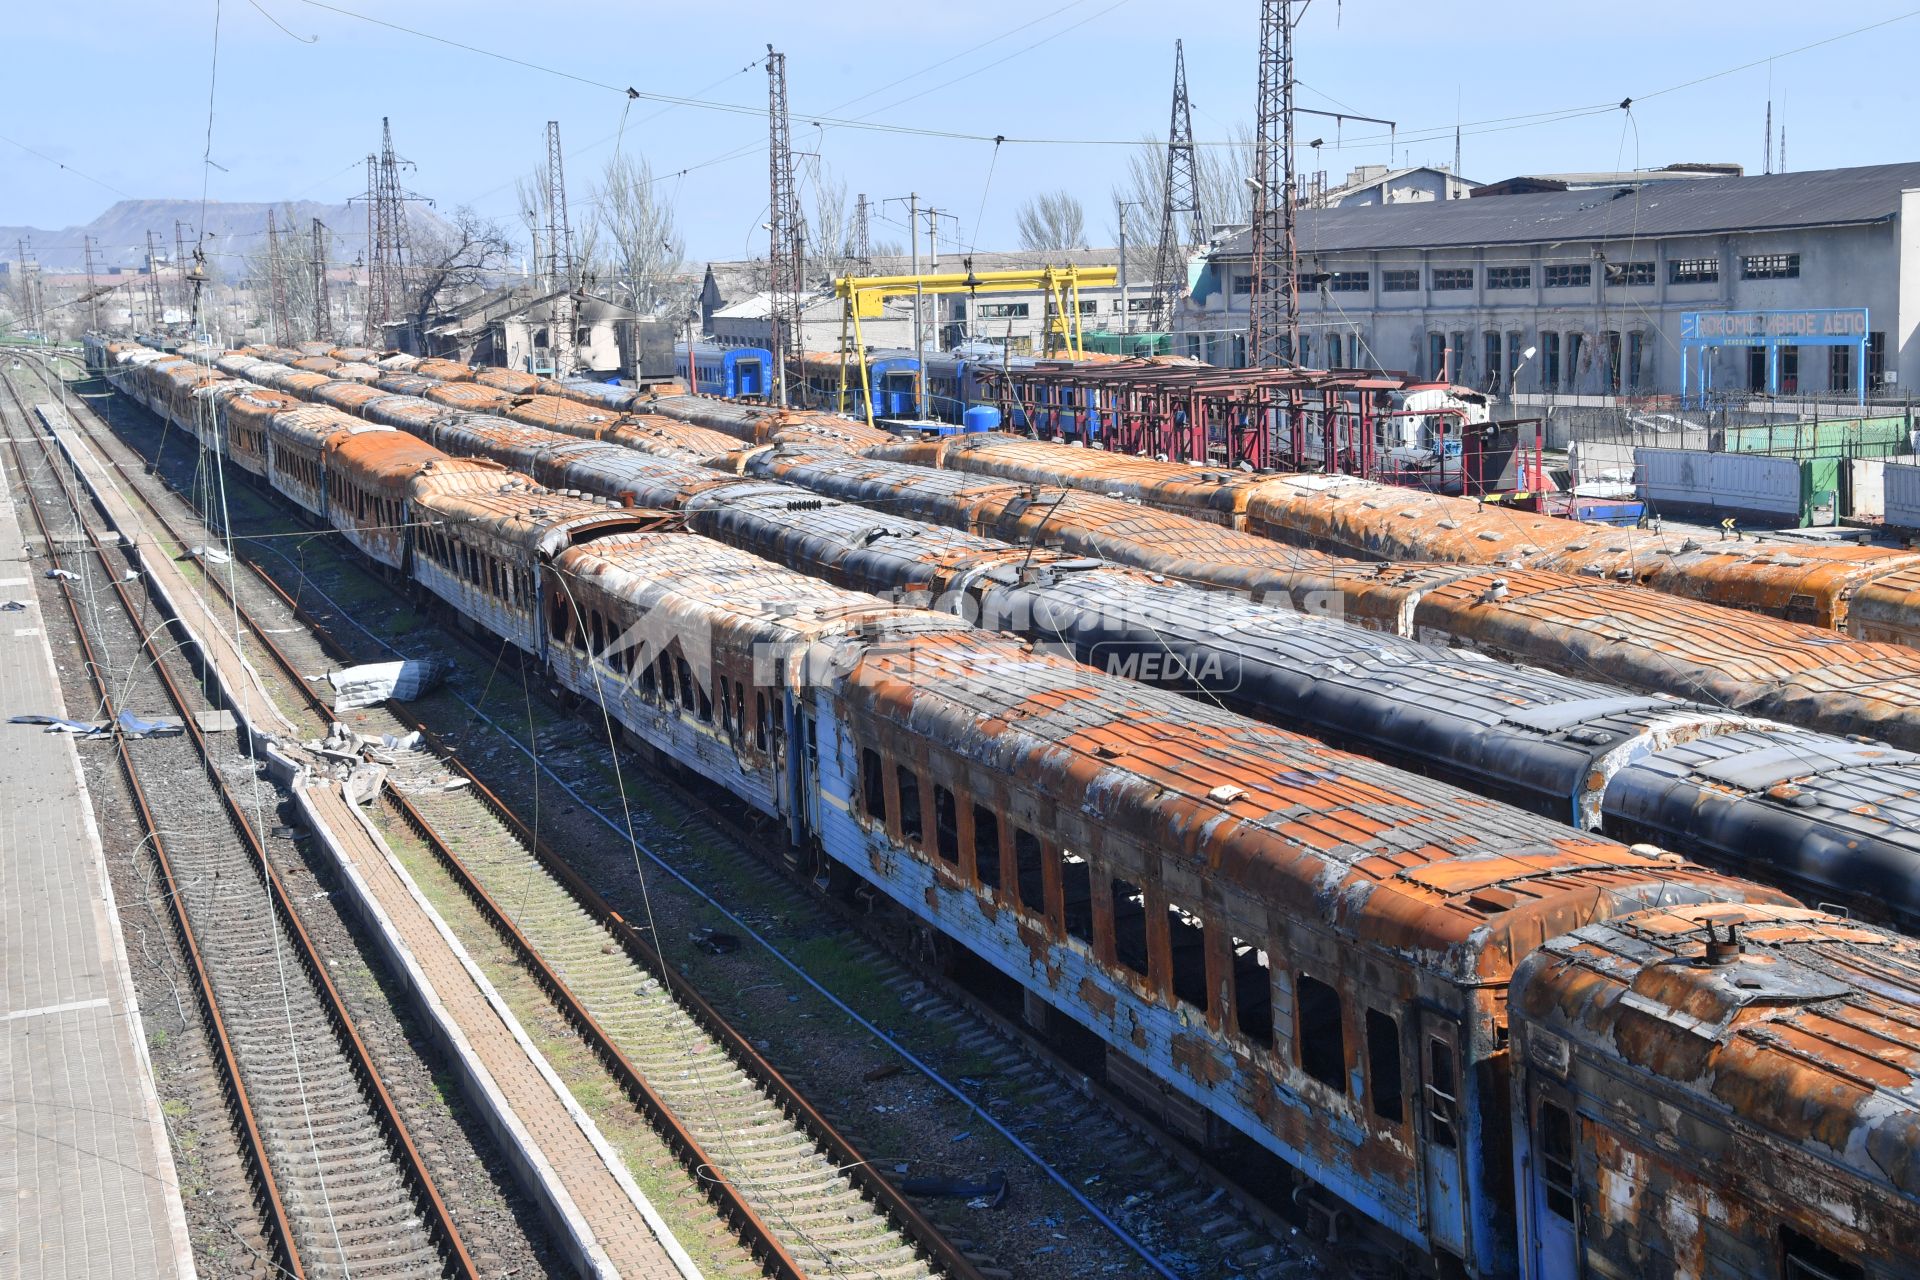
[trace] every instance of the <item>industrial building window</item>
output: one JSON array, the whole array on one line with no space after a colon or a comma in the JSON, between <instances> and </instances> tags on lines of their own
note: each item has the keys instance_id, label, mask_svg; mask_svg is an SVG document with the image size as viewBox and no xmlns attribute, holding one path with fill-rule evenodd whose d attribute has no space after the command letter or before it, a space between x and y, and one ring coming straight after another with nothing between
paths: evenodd
<instances>
[{"instance_id":1,"label":"industrial building window","mask_svg":"<svg viewBox=\"0 0 1920 1280\"><path fill-rule=\"evenodd\" d=\"M1763 254L1743 256L1742 261L1742 278L1751 280L1766 279L1794 279L1800 276L1800 254Z\"/></svg>"},{"instance_id":2,"label":"industrial building window","mask_svg":"<svg viewBox=\"0 0 1920 1280\"><path fill-rule=\"evenodd\" d=\"M1014 849L1016 885L1021 904L1028 910L1036 914L1044 915L1046 908L1041 844L1032 834L1024 829L1016 827L1014 831Z\"/></svg>"},{"instance_id":3,"label":"industrial building window","mask_svg":"<svg viewBox=\"0 0 1920 1280\"><path fill-rule=\"evenodd\" d=\"M936 783L933 789L936 825L936 851L941 860L956 867L959 862L959 841L957 827L957 806L952 792L947 788Z\"/></svg>"},{"instance_id":4,"label":"industrial building window","mask_svg":"<svg viewBox=\"0 0 1920 1280\"><path fill-rule=\"evenodd\" d=\"M879 753L871 748L861 748L861 783L863 807L868 816L879 821L884 821L886 814L883 767Z\"/></svg>"},{"instance_id":5,"label":"industrial building window","mask_svg":"<svg viewBox=\"0 0 1920 1280\"><path fill-rule=\"evenodd\" d=\"M1404 292L1417 291L1420 287L1420 275L1418 270L1392 269L1381 271L1381 292Z\"/></svg>"},{"instance_id":6,"label":"industrial building window","mask_svg":"<svg viewBox=\"0 0 1920 1280\"><path fill-rule=\"evenodd\" d=\"M1655 283L1655 264L1650 261L1642 262L1606 263L1604 280L1607 287L1635 287L1650 286Z\"/></svg>"},{"instance_id":7,"label":"industrial building window","mask_svg":"<svg viewBox=\"0 0 1920 1280\"><path fill-rule=\"evenodd\" d=\"M1059 855L1059 870L1062 889L1063 923L1067 934L1088 944L1092 943L1092 902L1091 869L1086 860L1068 850L1060 850Z\"/></svg>"},{"instance_id":8,"label":"industrial building window","mask_svg":"<svg viewBox=\"0 0 1920 1280\"><path fill-rule=\"evenodd\" d=\"M1784 1280L1864 1280L1864 1266L1783 1225L1779 1230Z\"/></svg>"},{"instance_id":9,"label":"industrial building window","mask_svg":"<svg viewBox=\"0 0 1920 1280\"><path fill-rule=\"evenodd\" d=\"M1878 391L1883 389L1885 384L1885 332L1870 332L1868 336L1865 373L1868 391Z\"/></svg>"},{"instance_id":10,"label":"industrial building window","mask_svg":"<svg viewBox=\"0 0 1920 1280\"><path fill-rule=\"evenodd\" d=\"M1368 291L1371 283L1370 272L1364 271L1336 271L1329 274L1327 285L1331 292L1363 293Z\"/></svg>"},{"instance_id":11,"label":"industrial building window","mask_svg":"<svg viewBox=\"0 0 1920 1280\"><path fill-rule=\"evenodd\" d=\"M1621 335L1619 331L1608 330L1605 335L1609 393L1618 394L1621 389L1622 365Z\"/></svg>"},{"instance_id":12,"label":"industrial building window","mask_svg":"<svg viewBox=\"0 0 1920 1280\"><path fill-rule=\"evenodd\" d=\"M1568 391L1577 390L1580 375L1583 371L1586 357L1585 342L1585 335L1577 332L1570 332L1564 335L1565 345L1565 386Z\"/></svg>"},{"instance_id":13,"label":"industrial building window","mask_svg":"<svg viewBox=\"0 0 1920 1280\"><path fill-rule=\"evenodd\" d=\"M976 881L981 885L997 891L1001 884L1000 830L997 815L988 807L976 803L972 806L973 836Z\"/></svg>"},{"instance_id":14,"label":"industrial building window","mask_svg":"<svg viewBox=\"0 0 1920 1280\"><path fill-rule=\"evenodd\" d=\"M1575 1219L1576 1195L1575 1177L1576 1171L1571 1113L1552 1102L1541 1101L1539 1108L1539 1125L1540 1175L1547 1207L1551 1212L1569 1222Z\"/></svg>"},{"instance_id":15,"label":"industrial building window","mask_svg":"<svg viewBox=\"0 0 1920 1280\"><path fill-rule=\"evenodd\" d=\"M1642 383L1643 375L1646 334L1642 331L1631 331L1628 335L1627 383L1630 391L1638 391Z\"/></svg>"},{"instance_id":16,"label":"industrial building window","mask_svg":"<svg viewBox=\"0 0 1920 1280\"><path fill-rule=\"evenodd\" d=\"M978 303L977 314L981 319L995 319L1026 318L1029 314L1029 304L1024 302L1017 303Z\"/></svg>"},{"instance_id":17,"label":"industrial building window","mask_svg":"<svg viewBox=\"0 0 1920 1280\"><path fill-rule=\"evenodd\" d=\"M1459 267L1455 268L1433 268L1431 286L1434 291L1456 291L1472 289L1474 284L1474 269L1470 267Z\"/></svg>"},{"instance_id":18,"label":"industrial building window","mask_svg":"<svg viewBox=\"0 0 1920 1280\"><path fill-rule=\"evenodd\" d=\"M1143 889L1129 882L1115 878L1110 881L1110 898L1112 910L1114 955L1116 962L1143 978L1150 974L1147 940L1146 904Z\"/></svg>"},{"instance_id":19,"label":"industrial building window","mask_svg":"<svg viewBox=\"0 0 1920 1280\"><path fill-rule=\"evenodd\" d=\"M1696 259L1676 259L1669 262L1669 283L1676 285L1711 283L1719 280L1719 263L1717 259L1700 258Z\"/></svg>"},{"instance_id":20,"label":"industrial building window","mask_svg":"<svg viewBox=\"0 0 1920 1280\"><path fill-rule=\"evenodd\" d=\"M1237 297L1251 295L1253 289L1254 277L1251 273L1232 277L1230 283L1231 295Z\"/></svg>"},{"instance_id":21,"label":"industrial building window","mask_svg":"<svg viewBox=\"0 0 1920 1280\"><path fill-rule=\"evenodd\" d=\"M1531 266L1497 266L1488 268L1486 286L1490 290L1502 290L1525 289L1531 286Z\"/></svg>"},{"instance_id":22,"label":"industrial building window","mask_svg":"<svg viewBox=\"0 0 1920 1280\"><path fill-rule=\"evenodd\" d=\"M1506 388L1510 393L1518 390L1516 383L1519 366L1527 357L1522 354L1524 336L1521 331L1507 331L1506 356L1507 365L1505 375Z\"/></svg>"},{"instance_id":23,"label":"industrial building window","mask_svg":"<svg viewBox=\"0 0 1920 1280\"><path fill-rule=\"evenodd\" d=\"M1488 389L1496 394L1502 390L1501 335L1498 331L1488 331L1483 334L1484 365L1486 373Z\"/></svg>"},{"instance_id":24,"label":"industrial building window","mask_svg":"<svg viewBox=\"0 0 1920 1280\"><path fill-rule=\"evenodd\" d=\"M1591 283L1591 263L1573 263L1571 264L1553 264L1545 266L1543 274L1545 288L1557 288L1589 287Z\"/></svg>"},{"instance_id":25,"label":"industrial building window","mask_svg":"<svg viewBox=\"0 0 1920 1280\"><path fill-rule=\"evenodd\" d=\"M1399 1029L1396 1018L1377 1010L1368 1009L1366 1015L1369 1090L1372 1110L1382 1119L1397 1125L1404 1122L1404 1092Z\"/></svg>"},{"instance_id":26,"label":"industrial building window","mask_svg":"<svg viewBox=\"0 0 1920 1280\"><path fill-rule=\"evenodd\" d=\"M1851 348L1842 346L1829 348L1828 390L1843 392L1852 390L1852 360L1853 352Z\"/></svg>"},{"instance_id":27,"label":"industrial building window","mask_svg":"<svg viewBox=\"0 0 1920 1280\"><path fill-rule=\"evenodd\" d=\"M1176 998L1201 1011L1208 1008L1204 924L1198 915L1177 905L1168 905L1168 916L1172 990Z\"/></svg>"},{"instance_id":28,"label":"industrial building window","mask_svg":"<svg viewBox=\"0 0 1920 1280\"><path fill-rule=\"evenodd\" d=\"M1446 363L1446 336L1441 333L1428 333L1428 366L1427 373L1430 378L1438 379L1442 376Z\"/></svg>"},{"instance_id":29,"label":"industrial building window","mask_svg":"<svg viewBox=\"0 0 1920 1280\"><path fill-rule=\"evenodd\" d=\"M1301 1068L1315 1079L1344 1093L1346 1086L1343 1018L1339 993L1332 986L1300 973L1296 978L1297 1035Z\"/></svg>"},{"instance_id":30,"label":"industrial building window","mask_svg":"<svg viewBox=\"0 0 1920 1280\"><path fill-rule=\"evenodd\" d=\"M904 841L917 846L923 839L923 821L917 773L902 764L896 767L896 779L900 808L900 828Z\"/></svg>"},{"instance_id":31,"label":"industrial building window","mask_svg":"<svg viewBox=\"0 0 1920 1280\"><path fill-rule=\"evenodd\" d=\"M1270 963L1267 952L1253 943L1233 937L1233 998L1235 1018L1240 1034L1265 1048L1271 1045L1274 1031Z\"/></svg>"}]
</instances>

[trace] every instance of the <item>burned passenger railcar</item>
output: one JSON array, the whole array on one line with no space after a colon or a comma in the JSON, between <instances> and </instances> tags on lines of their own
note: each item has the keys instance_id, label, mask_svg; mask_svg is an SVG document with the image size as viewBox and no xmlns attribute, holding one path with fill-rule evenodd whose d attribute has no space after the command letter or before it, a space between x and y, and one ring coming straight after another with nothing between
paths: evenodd
<instances>
[{"instance_id":1,"label":"burned passenger railcar","mask_svg":"<svg viewBox=\"0 0 1920 1280\"><path fill-rule=\"evenodd\" d=\"M1521 1272L1529 1280L1564 1280L1589 1275L1800 1280L1877 1280L1914 1275L1920 1261L1920 942L1826 913L1744 905L1680 906L1592 924L1547 944L1517 970L1513 984L1513 1116L1522 1238Z\"/></svg>"}]
</instances>

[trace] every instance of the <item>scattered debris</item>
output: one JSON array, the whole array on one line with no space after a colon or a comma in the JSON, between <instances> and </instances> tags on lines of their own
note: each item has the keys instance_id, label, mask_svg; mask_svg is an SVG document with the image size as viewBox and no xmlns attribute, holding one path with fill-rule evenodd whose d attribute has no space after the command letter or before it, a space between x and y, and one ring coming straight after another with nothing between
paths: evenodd
<instances>
[{"instance_id":1,"label":"scattered debris","mask_svg":"<svg viewBox=\"0 0 1920 1280\"><path fill-rule=\"evenodd\" d=\"M0 604L0 611L11 612L25 610L27 606L24 602L16 600L8 600Z\"/></svg>"},{"instance_id":2,"label":"scattered debris","mask_svg":"<svg viewBox=\"0 0 1920 1280\"><path fill-rule=\"evenodd\" d=\"M995 1171L985 1181L977 1182L954 1177L934 1175L901 1179L898 1184L900 1190L907 1195L930 1198L954 1198L968 1200L970 1208L986 1209L999 1207L1005 1201L1008 1191L1008 1180L1004 1172Z\"/></svg>"},{"instance_id":3,"label":"scattered debris","mask_svg":"<svg viewBox=\"0 0 1920 1280\"><path fill-rule=\"evenodd\" d=\"M123 710L118 715L118 725L120 732L129 738L138 739L153 736L169 736L184 732L184 724L180 719L166 718L149 721L136 716L132 712Z\"/></svg>"},{"instance_id":4,"label":"scattered debris","mask_svg":"<svg viewBox=\"0 0 1920 1280\"><path fill-rule=\"evenodd\" d=\"M887 1063L867 1071L863 1076L864 1081L870 1083L877 1082L899 1074L903 1068L897 1063Z\"/></svg>"},{"instance_id":5,"label":"scattered debris","mask_svg":"<svg viewBox=\"0 0 1920 1280\"><path fill-rule=\"evenodd\" d=\"M721 956L733 954L739 951L742 944L740 938L733 934L716 931L708 927L702 927L690 935L695 948L712 956Z\"/></svg>"},{"instance_id":6,"label":"scattered debris","mask_svg":"<svg viewBox=\"0 0 1920 1280\"><path fill-rule=\"evenodd\" d=\"M234 732L238 725L231 710L216 709L196 712L194 716L196 724L204 733Z\"/></svg>"},{"instance_id":7,"label":"scattered debris","mask_svg":"<svg viewBox=\"0 0 1920 1280\"><path fill-rule=\"evenodd\" d=\"M65 732L91 735L106 728L106 722L84 722L45 714L23 714L10 717L10 723L18 724L45 725L48 732Z\"/></svg>"},{"instance_id":8,"label":"scattered debris","mask_svg":"<svg viewBox=\"0 0 1920 1280\"><path fill-rule=\"evenodd\" d=\"M155 736L170 736L185 731L181 720L166 718L149 721L123 710L115 721L81 721L45 714L24 714L11 717L9 723L45 725L48 732L70 733L90 737L106 737L117 733L129 739L138 739Z\"/></svg>"},{"instance_id":9,"label":"scattered debris","mask_svg":"<svg viewBox=\"0 0 1920 1280\"><path fill-rule=\"evenodd\" d=\"M226 564L231 563L231 557L228 553L217 548L212 548L204 546L194 546L188 549L187 555L181 558L198 558L209 564Z\"/></svg>"},{"instance_id":10,"label":"scattered debris","mask_svg":"<svg viewBox=\"0 0 1920 1280\"><path fill-rule=\"evenodd\" d=\"M55 580L79 580L79 575L72 571L59 568L52 568L45 571L45 578Z\"/></svg>"},{"instance_id":11,"label":"scattered debris","mask_svg":"<svg viewBox=\"0 0 1920 1280\"><path fill-rule=\"evenodd\" d=\"M360 665L329 673L328 678L335 691L335 710L342 710L373 706L390 699L409 701L425 693L438 684L444 673L444 667L436 661L407 659L400 661Z\"/></svg>"}]
</instances>

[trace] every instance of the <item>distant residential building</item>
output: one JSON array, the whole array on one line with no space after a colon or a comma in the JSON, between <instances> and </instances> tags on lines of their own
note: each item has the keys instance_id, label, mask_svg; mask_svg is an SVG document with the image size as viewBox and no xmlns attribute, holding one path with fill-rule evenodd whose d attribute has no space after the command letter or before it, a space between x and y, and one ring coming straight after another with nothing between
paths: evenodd
<instances>
[{"instance_id":1,"label":"distant residential building","mask_svg":"<svg viewBox=\"0 0 1920 1280\"><path fill-rule=\"evenodd\" d=\"M1302 210L1299 225L1303 364L1390 368L1505 391L1519 368L1518 391L1605 394L1673 393L1681 390L1681 317L1689 312L1866 309L1865 347L1784 346L1775 375L1780 391L1837 392L1910 385L1920 374L1920 168L1920 162L1760 176L1720 176L1460 200ZM1174 351L1229 365L1243 364L1251 275L1250 235L1243 229L1218 240L1181 311ZM1771 375L1761 349L1728 346L1709 353L1715 386L1761 389Z\"/></svg>"},{"instance_id":2,"label":"distant residential building","mask_svg":"<svg viewBox=\"0 0 1920 1280\"><path fill-rule=\"evenodd\" d=\"M1333 187L1324 186L1324 175L1316 175L1307 184L1305 203L1312 207L1343 207L1463 199L1475 193L1480 184L1456 175L1447 166L1414 166L1395 168L1384 165L1367 165L1351 170L1345 182Z\"/></svg>"}]
</instances>

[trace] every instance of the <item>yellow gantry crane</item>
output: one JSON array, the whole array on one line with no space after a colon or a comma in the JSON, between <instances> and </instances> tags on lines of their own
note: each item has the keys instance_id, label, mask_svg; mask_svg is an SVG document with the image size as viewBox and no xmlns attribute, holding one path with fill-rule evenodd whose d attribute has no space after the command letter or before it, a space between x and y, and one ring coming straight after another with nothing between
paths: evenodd
<instances>
[{"instance_id":1,"label":"yellow gantry crane","mask_svg":"<svg viewBox=\"0 0 1920 1280\"><path fill-rule=\"evenodd\" d=\"M1057 340L1069 359L1083 358L1079 300L1080 287L1110 287L1118 282L1118 266L1048 267L999 271L835 278L834 293L843 303L839 412L846 413L850 360L855 353L866 353L860 321L881 316L887 299L947 295L1045 291L1048 311L1047 330L1050 351ZM869 426L873 423L873 410L867 363L863 357L857 362L862 401ZM916 387L922 385L924 373L916 369Z\"/></svg>"}]
</instances>

